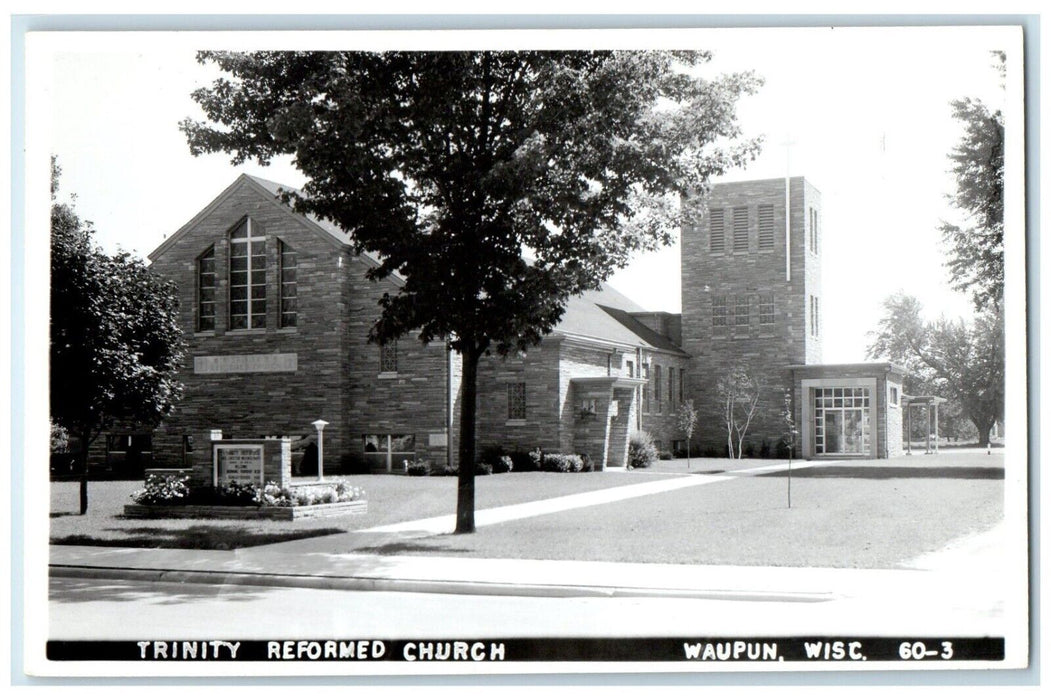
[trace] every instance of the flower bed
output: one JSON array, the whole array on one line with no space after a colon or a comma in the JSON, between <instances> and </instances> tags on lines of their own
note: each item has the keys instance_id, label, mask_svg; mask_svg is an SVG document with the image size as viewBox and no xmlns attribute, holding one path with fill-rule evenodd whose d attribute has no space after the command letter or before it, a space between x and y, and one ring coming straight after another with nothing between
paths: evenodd
<instances>
[{"instance_id":1,"label":"flower bed","mask_svg":"<svg viewBox=\"0 0 1051 700\"><path fill-rule=\"evenodd\" d=\"M364 513L368 509L364 491L341 480L292 485L281 487L272 482L263 485L231 483L216 487L190 487L188 475L172 475L152 474L147 480L144 488L130 495L136 504L124 506L124 514L129 517L174 518L235 518L291 520L308 517Z\"/></svg>"}]
</instances>

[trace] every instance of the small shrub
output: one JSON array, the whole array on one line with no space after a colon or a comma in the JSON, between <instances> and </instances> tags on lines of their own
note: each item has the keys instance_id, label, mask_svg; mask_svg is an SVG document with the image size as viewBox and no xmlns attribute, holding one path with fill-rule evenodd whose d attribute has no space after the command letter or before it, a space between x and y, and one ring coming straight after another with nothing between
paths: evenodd
<instances>
[{"instance_id":1,"label":"small shrub","mask_svg":"<svg viewBox=\"0 0 1051 700\"><path fill-rule=\"evenodd\" d=\"M651 436L646 431L633 431L629 438L629 453L628 457L629 467L633 469L642 468L647 468L658 459L658 453Z\"/></svg>"},{"instance_id":2,"label":"small shrub","mask_svg":"<svg viewBox=\"0 0 1051 700\"><path fill-rule=\"evenodd\" d=\"M544 458L544 453L539 448L529 452L528 455L533 466L531 470L536 471L543 470L544 466L543 462Z\"/></svg>"},{"instance_id":3,"label":"small shrub","mask_svg":"<svg viewBox=\"0 0 1051 700\"><path fill-rule=\"evenodd\" d=\"M442 466L433 468L430 473L431 476L458 476L458 469L449 465L444 465Z\"/></svg>"},{"instance_id":4,"label":"small shrub","mask_svg":"<svg viewBox=\"0 0 1051 700\"><path fill-rule=\"evenodd\" d=\"M672 453L668 451L663 451L659 453L659 459L665 461L674 459Z\"/></svg>"},{"instance_id":5,"label":"small shrub","mask_svg":"<svg viewBox=\"0 0 1051 700\"><path fill-rule=\"evenodd\" d=\"M493 464L493 473L507 473L513 471L514 467L514 463L510 456L506 455L501 455L491 463Z\"/></svg>"},{"instance_id":6,"label":"small shrub","mask_svg":"<svg viewBox=\"0 0 1051 700\"><path fill-rule=\"evenodd\" d=\"M753 444L748 443L744 445L742 453L745 458L753 458L755 455L755 449Z\"/></svg>"},{"instance_id":7,"label":"small shrub","mask_svg":"<svg viewBox=\"0 0 1051 700\"><path fill-rule=\"evenodd\" d=\"M593 472L595 469L595 463L591 458L589 454L585 453L580 455L581 463L582 461L582 472Z\"/></svg>"},{"instance_id":8,"label":"small shrub","mask_svg":"<svg viewBox=\"0 0 1051 700\"><path fill-rule=\"evenodd\" d=\"M475 465L475 475L491 475L493 472L493 465L483 462Z\"/></svg>"},{"instance_id":9,"label":"small shrub","mask_svg":"<svg viewBox=\"0 0 1051 700\"><path fill-rule=\"evenodd\" d=\"M153 474L146 480L144 488L133 493L130 497L139 505L162 505L185 504L190 494L190 489L188 484L189 476L185 475L161 475Z\"/></svg>"},{"instance_id":10,"label":"small shrub","mask_svg":"<svg viewBox=\"0 0 1051 700\"><path fill-rule=\"evenodd\" d=\"M769 443L765 438L760 445L759 452L759 457L763 459L767 459L771 457L771 448Z\"/></svg>"},{"instance_id":11,"label":"small shrub","mask_svg":"<svg viewBox=\"0 0 1051 700\"><path fill-rule=\"evenodd\" d=\"M566 473L581 472L583 469L583 462L580 456L557 453L547 453L543 455L543 463L542 467L543 471Z\"/></svg>"},{"instance_id":12,"label":"small shrub","mask_svg":"<svg viewBox=\"0 0 1051 700\"><path fill-rule=\"evenodd\" d=\"M425 476L429 474L431 469L430 461L419 459L414 459L412 460L404 460L405 469L407 474L411 476Z\"/></svg>"}]
</instances>

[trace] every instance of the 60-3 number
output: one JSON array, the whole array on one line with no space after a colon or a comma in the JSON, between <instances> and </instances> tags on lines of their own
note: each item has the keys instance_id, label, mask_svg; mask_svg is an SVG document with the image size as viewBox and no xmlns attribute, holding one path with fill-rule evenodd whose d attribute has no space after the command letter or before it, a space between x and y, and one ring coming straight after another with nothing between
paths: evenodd
<instances>
[{"instance_id":1,"label":"60-3 number","mask_svg":"<svg viewBox=\"0 0 1051 700\"><path fill-rule=\"evenodd\" d=\"M951 642L941 642L941 650L935 649L927 649L926 644L921 641L916 641L912 642L903 642L899 647L899 655L902 660L922 660L928 658L934 657L946 660L953 658L953 648Z\"/></svg>"}]
</instances>

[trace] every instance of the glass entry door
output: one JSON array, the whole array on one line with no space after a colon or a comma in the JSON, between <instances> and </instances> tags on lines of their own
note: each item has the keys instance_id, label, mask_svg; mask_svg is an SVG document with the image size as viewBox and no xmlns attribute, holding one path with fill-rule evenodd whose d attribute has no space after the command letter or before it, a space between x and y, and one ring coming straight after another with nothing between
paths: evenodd
<instances>
[{"instance_id":1,"label":"glass entry door","mask_svg":"<svg viewBox=\"0 0 1051 700\"><path fill-rule=\"evenodd\" d=\"M870 451L870 391L866 388L854 387L842 388L818 388L814 390L814 435L815 453L821 455L868 455Z\"/></svg>"}]
</instances>

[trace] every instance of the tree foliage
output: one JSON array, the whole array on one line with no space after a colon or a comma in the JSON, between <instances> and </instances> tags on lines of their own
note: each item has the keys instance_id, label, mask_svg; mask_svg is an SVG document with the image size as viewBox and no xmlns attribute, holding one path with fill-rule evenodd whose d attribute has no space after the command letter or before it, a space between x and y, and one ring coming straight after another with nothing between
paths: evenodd
<instances>
[{"instance_id":1,"label":"tree foliage","mask_svg":"<svg viewBox=\"0 0 1051 700\"><path fill-rule=\"evenodd\" d=\"M922 316L922 306L915 298L899 292L885 300L883 317L877 330L869 334L874 339L867 350L870 358L882 358L902 364L908 371L906 390L912 393L940 395L954 401L978 430L980 444L987 444L994 423L1004 417L1004 355L1003 314L999 309L990 309L978 315L971 324L941 318L933 322L926 322Z\"/></svg>"},{"instance_id":2,"label":"tree foliage","mask_svg":"<svg viewBox=\"0 0 1051 700\"><path fill-rule=\"evenodd\" d=\"M688 469L690 465L690 457L691 443L698 419L698 412L692 399L688 399L681 404L676 419L678 428L686 437Z\"/></svg>"},{"instance_id":3,"label":"tree foliage","mask_svg":"<svg viewBox=\"0 0 1051 700\"><path fill-rule=\"evenodd\" d=\"M952 102L953 117L963 124L964 132L951 156L957 189L950 197L952 204L964 216L961 224L943 222L940 227L944 242L949 248L948 266L955 289L969 292L976 308L981 309L991 306L999 306L1003 295L1004 276L1003 259L1004 166L1004 117L1000 110L990 110L981 100L966 98ZM1002 75L1005 59L1004 54L996 53Z\"/></svg>"},{"instance_id":4,"label":"tree foliage","mask_svg":"<svg viewBox=\"0 0 1051 700\"><path fill-rule=\"evenodd\" d=\"M757 412L763 391L763 386L761 378L756 370L737 363L716 381L716 394L722 407L722 416L727 435L728 457L741 459L743 453L743 442L751 423Z\"/></svg>"},{"instance_id":5,"label":"tree foliage","mask_svg":"<svg viewBox=\"0 0 1051 700\"><path fill-rule=\"evenodd\" d=\"M103 432L119 422L153 426L169 412L182 391L176 377L183 359L183 345L177 321L177 296L174 284L159 280L141 262L124 251L110 257L94 245L92 223L80 219L71 204L57 201L58 167L53 160L51 229L50 411L53 421L75 438L80 449L76 459L82 475L82 512L86 511L86 474L87 452L92 442Z\"/></svg>"},{"instance_id":6,"label":"tree foliage","mask_svg":"<svg viewBox=\"0 0 1051 700\"><path fill-rule=\"evenodd\" d=\"M314 52L200 53L199 61L217 64L227 75L194 93L208 120L181 123L193 153L229 152L236 163L290 154L307 181L302 193L288 196L295 209L330 220L351 233L358 248L377 252L383 262L369 273L376 280L397 272L406 282L398 293L384 296L370 339L384 342L412 332L423 342L443 340L463 356L458 531L473 531L474 416L477 363L482 354L522 351L538 343L559 322L569 297L598 286L635 253L670 243L681 221L680 196L706 192L708 179L755 157L760 142L741 139L735 120L736 100L756 88L759 80L747 73L706 80L693 75L710 56L702 52L605 51L521 52Z\"/></svg>"}]
</instances>

